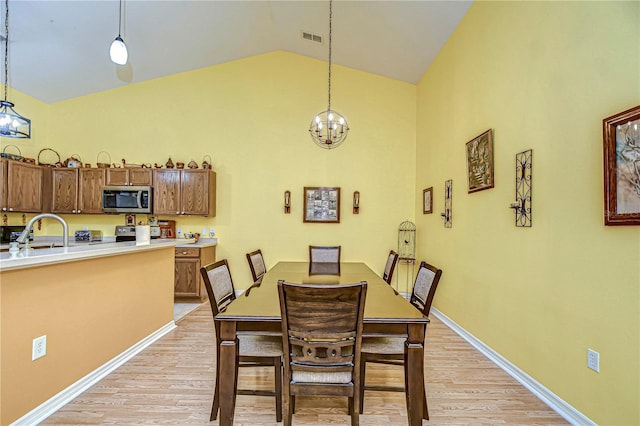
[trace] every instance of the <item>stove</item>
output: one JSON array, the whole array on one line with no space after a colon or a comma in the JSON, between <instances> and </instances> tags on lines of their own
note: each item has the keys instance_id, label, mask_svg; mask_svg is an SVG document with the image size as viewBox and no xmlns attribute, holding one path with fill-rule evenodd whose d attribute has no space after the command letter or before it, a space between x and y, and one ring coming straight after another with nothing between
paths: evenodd
<instances>
[{"instance_id":1,"label":"stove","mask_svg":"<svg viewBox=\"0 0 640 426\"><path fill-rule=\"evenodd\" d=\"M135 241L136 237L135 226L122 226L118 225L115 229L116 242L131 241Z\"/></svg>"}]
</instances>

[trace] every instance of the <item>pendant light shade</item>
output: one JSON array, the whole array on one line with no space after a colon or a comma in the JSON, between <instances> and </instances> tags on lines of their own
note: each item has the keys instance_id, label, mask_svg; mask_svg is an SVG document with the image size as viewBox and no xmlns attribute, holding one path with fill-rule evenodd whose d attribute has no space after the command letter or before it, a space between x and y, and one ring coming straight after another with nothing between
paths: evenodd
<instances>
[{"instance_id":1,"label":"pendant light shade","mask_svg":"<svg viewBox=\"0 0 640 426\"><path fill-rule=\"evenodd\" d=\"M126 65L128 58L128 54L126 46L122 38L118 35L112 43L110 47L110 55L111 61L118 65Z\"/></svg>"},{"instance_id":2,"label":"pendant light shade","mask_svg":"<svg viewBox=\"0 0 640 426\"><path fill-rule=\"evenodd\" d=\"M332 0L329 1L329 55L328 62L329 66L328 71L328 109L318 114L312 119L309 130L312 140L319 146L326 149L336 148L343 143L347 136L349 129L347 121L341 114L336 111L331 109L331 76L332 54Z\"/></svg>"},{"instance_id":3,"label":"pendant light shade","mask_svg":"<svg viewBox=\"0 0 640 426\"><path fill-rule=\"evenodd\" d=\"M115 38L110 47L110 57L111 61L118 65L125 65L128 60L128 53L127 48L121 36L122 10L122 0L120 0L119 7L119 25L118 36Z\"/></svg>"},{"instance_id":4,"label":"pendant light shade","mask_svg":"<svg viewBox=\"0 0 640 426\"><path fill-rule=\"evenodd\" d=\"M13 109L14 104L5 100L0 101L0 136L12 138L30 138L31 120L20 115Z\"/></svg>"}]
</instances>

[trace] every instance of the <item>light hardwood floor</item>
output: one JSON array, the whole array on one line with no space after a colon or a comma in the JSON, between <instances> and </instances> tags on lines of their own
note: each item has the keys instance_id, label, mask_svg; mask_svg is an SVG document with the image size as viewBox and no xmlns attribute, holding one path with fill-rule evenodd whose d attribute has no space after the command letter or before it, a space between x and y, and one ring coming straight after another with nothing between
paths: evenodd
<instances>
[{"instance_id":1,"label":"light hardwood floor","mask_svg":"<svg viewBox=\"0 0 640 426\"><path fill-rule=\"evenodd\" d=\"M178 327L44 421L42 425L83 425L94 424L149 425L155 424L190 425L219 424L209 421L215 373L215 353L212 317L209 305L205 304L179 321ZM565 425L565 421L521 385L492 363L434 317L427 330L427 348L425 352L425 372L430 418L424 425ZM360 417L361 425L407 425L404 394L399 392L380 392L366 391L363 413ZM300 425L350 424L345 398L310 398L298 397L293 422ZM235 414L235 425L275 425L275 399L268 397L238 396ZM240 369L239 387L262 387L266 389L273 386L272 368ZM402 369L394 366L368 365L367 372L368 383L402 384Z\"/></svg>"}]
</instances>

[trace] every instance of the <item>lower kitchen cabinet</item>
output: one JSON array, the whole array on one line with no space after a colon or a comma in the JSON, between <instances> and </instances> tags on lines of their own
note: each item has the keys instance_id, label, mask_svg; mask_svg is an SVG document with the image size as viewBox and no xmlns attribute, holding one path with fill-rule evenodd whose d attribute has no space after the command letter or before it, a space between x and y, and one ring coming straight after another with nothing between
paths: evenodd
<instances>
[{"instance_id":1,"label":"lower kitchen cabinet","mask_svg":"<svg viewBox=\"0 0 640 426\"><path fill-rule=\"evenodd\" d=\"M205 247L175 247L175 271L174 294L174 299L179 300L190 300L196 299L202 301L207 300L207 292L202 278L200 272L200 267L206 265L215 261L215 246L209 246Z\"/></svg>"}]
</instances>

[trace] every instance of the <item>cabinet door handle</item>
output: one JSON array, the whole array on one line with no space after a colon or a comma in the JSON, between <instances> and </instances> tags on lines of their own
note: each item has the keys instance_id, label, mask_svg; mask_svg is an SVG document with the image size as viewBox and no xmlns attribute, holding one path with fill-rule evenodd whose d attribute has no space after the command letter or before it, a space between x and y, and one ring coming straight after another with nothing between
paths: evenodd
<instances>
[{"instance_id":1,"label":"cabinet door handle","mask_svg":"<svg viewBox=\"0 0 640 426\"><path fill-rule=\"evenodd\" d=\"M188 252L184 251L182 253L183 255L187 255Z\"/></svg>"},{"instance_id":2,"label":"cabinet door handle","mask_svg":"<svg viewBox=\"0 0 640 426\"><path fill-rule=\"evenodd\" d=\"M13 208L9 208L9 211L13 211Z\"/></svg>"}]
</instances>

